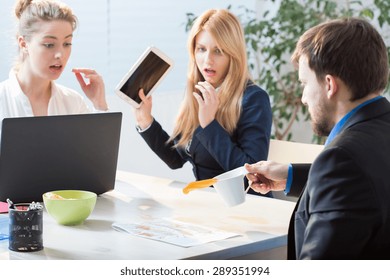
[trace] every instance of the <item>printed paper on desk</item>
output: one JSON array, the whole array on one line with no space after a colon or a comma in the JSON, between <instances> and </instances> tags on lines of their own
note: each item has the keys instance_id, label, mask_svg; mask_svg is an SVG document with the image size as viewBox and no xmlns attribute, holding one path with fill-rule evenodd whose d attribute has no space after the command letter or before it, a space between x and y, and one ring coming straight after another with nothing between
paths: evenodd
<instances>
[{"instance_id":1,"label":"printed paper on desk","mask_svg":"<svg viewBox=\"0 0 390 280\"><path fill-rule=\"evenodd\" d=\"M126 232L133 235L172 244L177 246L188 247L199 245L206 243L225 239L237 236L239 236L239 234L214 229L197 225L166 219L159 220L155 220L148 222L133 224L123 224L115 223L111 226L116 230Z\"/></svg>"}]
</instances>

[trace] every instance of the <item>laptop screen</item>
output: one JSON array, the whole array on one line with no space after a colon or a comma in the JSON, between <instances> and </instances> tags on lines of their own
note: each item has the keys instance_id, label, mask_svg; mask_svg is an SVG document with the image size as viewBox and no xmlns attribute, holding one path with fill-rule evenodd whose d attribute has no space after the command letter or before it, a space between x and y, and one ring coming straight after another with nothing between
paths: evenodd
<instances>
[{"instance_id":1,"label":"laptop screen","mask_svg":"<svg viewBox=\"0 0 390 280\"><path fill-rule=\"evenodd\" d=\"M72 189L86 190L101 194L114 188L119 148L122 113L117 112L109 113L35 117L7 118L3 120L1 138L0 161L0 201L4 201L8 198L15 203L22 202L42 201L42 193L55 190Z\"/></svg>"}]
</instances>

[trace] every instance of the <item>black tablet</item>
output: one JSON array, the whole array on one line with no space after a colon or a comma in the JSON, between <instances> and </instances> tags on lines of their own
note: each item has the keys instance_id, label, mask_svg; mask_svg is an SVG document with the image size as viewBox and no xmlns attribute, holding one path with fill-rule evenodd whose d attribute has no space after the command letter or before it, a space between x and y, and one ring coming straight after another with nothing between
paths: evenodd
<instances>
[{"instance_id":1,"label":"black tablet","mask_svg":"<svg viewBox=\"0 0 390 280\"><path fill-rule=\"evenodd\" d=\"M115 92L116 90L117 95L129 103L136 108L140 107L142 101L140 99L138 94L140 89L143 88L145 95L147 96L153 92L153 91L167 74L173 65L173 60L171 59L160 50L155 47L148 47L129 71L123 78L117 86Z\"/></svg>"}]
</instances>

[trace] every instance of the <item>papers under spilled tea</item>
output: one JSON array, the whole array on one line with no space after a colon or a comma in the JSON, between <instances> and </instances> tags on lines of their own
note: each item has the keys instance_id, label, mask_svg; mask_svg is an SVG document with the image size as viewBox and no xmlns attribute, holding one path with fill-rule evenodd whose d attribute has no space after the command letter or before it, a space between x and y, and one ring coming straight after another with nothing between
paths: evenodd
<instances>
[{"instance_id":1,"label":"papers under spilled tea","mask_svg":"<svg viewBox=\"0 0 390 280\"><path fill-rule=\"evenodd\" d=\"M231 232L223 231L212 228L186 223L168 219L161 219L148 222L129 224L114 223L112 226L115 230L126 232L135 236L151 239L183 247L190 247L206 243L225 239L237 236L239 236L239 234Z\"/></svg>"}]
</instances>

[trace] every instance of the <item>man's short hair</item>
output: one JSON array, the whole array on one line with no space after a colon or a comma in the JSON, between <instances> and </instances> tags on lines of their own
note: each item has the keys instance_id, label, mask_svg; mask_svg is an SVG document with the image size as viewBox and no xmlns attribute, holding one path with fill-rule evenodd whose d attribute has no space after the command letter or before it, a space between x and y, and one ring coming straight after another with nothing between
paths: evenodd
<instances>
[{"instance_id":1,"label":"man's short hair","mask_svg":"<svg viewBox=\"0 0 390 280\"><path fill-rule=\"evenodd\" d=\"M318 80L322 81L327 74L333 75L341 79L351 91L351 101L359 99L364 97L371 93L377 92L381 92L385 89L389 79L389 72L388 55L385 43L377 30L369 23L365 20L357 18L348 18L333 20L320 24L307 30L300 38L291 59L296 66L301 56L306 56L308 59L308 65L316 74Z\"/></svg>"}]
</instances>

